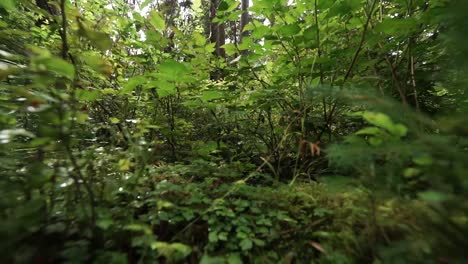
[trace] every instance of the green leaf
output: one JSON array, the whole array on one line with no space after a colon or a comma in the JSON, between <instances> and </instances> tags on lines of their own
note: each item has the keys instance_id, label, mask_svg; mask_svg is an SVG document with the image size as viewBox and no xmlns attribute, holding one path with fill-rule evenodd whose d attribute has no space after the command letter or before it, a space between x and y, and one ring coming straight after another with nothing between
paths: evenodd
<instances>
[{"instance_id":1,"label":"green leaf","mask_svg":"<svg viewBox=\"0 0 468 264\"><path fill-rule=\"evenodd\" d=\"M347 0L345 1L320 1L323 2L332 2L334 3L332 7L330 9L327 15L327 17L339 16L338 17L345 15L348 15L359 9L362 5L360 0Z\"/></svg>"},{"instance_id":2,"label":"green leaf","mask_svg":"<svg viewBox=\"0 0 468 264\"><path fill-rule=\"evenodd\" d=\"M14 0L1 0L0 3L0 7L4 8L7 11L11 11L16 10L16 1Z\"/></svg>"},{"instance_id":3,"label":"green leaf","mask_svg":"<svg viewBox=\"0 0 468 264\"><path fill-rule=\"evenodd\" d=\"M247 238L241 241L239 245L243 251L246 251L252 249L253 245L253 244L252 240L251 240Z\"/></svg>"},{"instance_id":4,"label":"green leaf","mask_svg":"<svg viewBox=\"0 0 468 264\"><path fill-rule=\"evenodd\" d=\"M184 63L178 62L172 59L169 59L162 63L158 68L160 72L172 74L176 75L183 74L184 74L190 71L188 70L187 66Z\"/></svg>"},{"instance_id":5,"label":"green leaf","mask_svg":"<svg viewBox=\"0 0 468 264\"><path fill-rule=\"evenodd\" d=\"M389 129L393 134L401 137L406 136L408 130L407 127L401 124L396 124L390 129Z\"/></svg>"},{"instance_id":6,"label":"green leaf","mask_svg":"<svg viewBox=\"0 0 468 264\"><path fill-rule=\"evenodd\" d=\"M155 11L154 11L150 13L149 18L150 23L154 26L154 28L161 31L165 29L166 27L165 21L163 17L159 12Z\"/></svg>"},{"instance_id":7,"label":"green leaf","mask_svg":"<svg viewBox=\"0 0 468 264\"><path fill-rule=\"evenodd\" d=\"M419 198L425 201L435 203L439 203L447 200L448 198L449 197L445 194L437 191L426 191L418 194Z\"/></svg>"},{"instance_id":8,"label":"green leaf","mask_svg":"<svg viewBox=\"0 0 468 264\"><path fill-rule=\"evenodd\" d=\"M227 241L228 239L228 233L226 232L220 232L218 235L218 240L223 241Z\"/></svg>"},{"instance_id":9,"label":"green leaf","mask_svg":"<svg viewBox=\"0 0 468 264\"><path fill-rule=\"evenodd\" d=\"M313 25L315 26L308 27L310 28L305 29L303 35L306 40L316 40L317 38L317 26Z\"/></svg>"},{"instance_id":10,"label":"green leaf","mask_svg":"<svg viewBox=\"0 0 468 264\"><path fill-rule=\"evenodd\" d=\"M109 119L112 124L117 124L121 121L119 119L115 117L112 117Z\"/></svg>"},{"instance_id":11,"label":"green leaf","mask_svg":"<svg viewBox=\"0 0 468 264\"><path fill-rule=\"evenodd\" d=\"M378 146L382 144L383 143L383 139L374 137L370 138L369 139L369 143L373 146Z\"/></svg>"},{"instance_id":12,"label":"green leaf","mask_svg":"<svg viewBox=\"0 0 468 264\"><path fill-rule=\"evenodd\" d=\"M194 32L193 37L195 45L200 46L204 46L206 43L206 38L201 34L197 32Z\"/></svg>"},{"instance_id":13,"label":"green leaf","mask_svg":"<svg viewBox=\"0 0 468 264\"><path fill-rule=\"evenodd\" d=\"M424 155L423 155L413 158L413 162L418 165L424 166L428 166L432 164L433 162L433 160L431 156L426 154Z\"/></svg>"},{"instance_id":14,"label":"green leaf","mask_svg":"<svg viewBox=\"0 0 468 264\"><path fill-rule=\"evenodd\" d=\"M106 218L102 219L99 219L96 224L97 224L97 226L104 230L106 230L113 224L113 220L110 218Z\"/></svg>"},{"instance_id":15,"label":"green leaf","mask_svg":"<svg viewBox=\"0 0 468 264\"><path fill-rule=\"evenodd\" d=\"M188 246L184 244L180 243L171 243L170 246L177 252L182 255L182 258L184 258L189 255L192 251L192 249Z\"/></svg>"},{"instance_id":16,"label":"green leaf","mask_svg":"<svg viewBox=\"0 0 468 264\"><path fill-rule=\"evenodd\" d=\"M108 75L108 74L112 73L112 68L109 62L103 59L101 55L96 52L87 52L80 55L80 59L82 59L86 64L88 66L95 71L101 73Z\"/></svg>"},{"instance_id":17,"label":"green leaf","mask_svg":"<svg viewBox=\"0 0 468 264\"><path fill-rule=\"evenodd\" d=\"M387 18L377 25L375 29L377 32L381 32L390 35L406 35L416 30L418 30L418 25L417 21L413 18L404 18L406 19L398 18Z\"/></svg>"},{"instance_id":18,"label":"green leaf","mask_svg":"<svg viewBox=\"0 0 468 264\"><path fill-rule=\"evenodd\" d=\"M355 133L357 135L377 135L382 133L381 129L377 127L367 127L360 130Z\"/></svg>"},{"instance_id":19,"label":"green leaf","mask_svg":"<svg viewBox=\"0 0 468 264\"><path fill-rule=\"evenodd\" d=\"M216 231L211 231L209 234L208 238L209 242L212 242L213 243L218 241L218 235Z\"/></svg>"},{"instance_id":20,"label":"green leaf","mask_svg":"<svg viewBox=\"0 0 468 264\"><path fill-rule=\"evenodd\" d=\"M404 171L404 176L409 178L412 177L417 176L421 171L419 169L415 168L406 168Z\"/></svg>"},{"instance_id":21,"label":"green leaf","mask_svg":"<svg viewBox=\"0 0 468 264\"><path fill-rule=\"evenodd\" d=\"M251 8L251 10L256 11L261 11L263 10L261 9L266 9L262 11L272 11L273 10L275 6L280 5L281 1L282 0L257 0L252 2L254 4Z\"/></svg>"},{"instance_id":22,"label":"green leaf","mask_svg":"<svg viewBox=\"0 0 468 264\"><path fill-rule=\"evenodd\" d=\"M76 98L80 101L84 101L89 102L94 101L99 98L100 94L100 92L96 90L92 90L78 89L80 90L76 90Z\"/></svg>"},{"instance_id":23,"label":"green leaf","mask_svg":"<svg viewBox=\"0 0 468 264\"><path fill-rule=\"evenodd\" d=\"M223 257L219 257L217 256L213 257L208 255L203 255L203 256L200 261L200 264L225 264L225 259Z\"/></svg>"},{"instance_id":24,"label":"green leaf","mask_svg":"<svg viewBox=\"0 0 468 264\"><path fill-rule=\"evenodd\" d=\"M285 25L281 27L278 29L278 33L283 36L288 37L295 35L300 32L301 28L299 27L297 23L292 24L286 25Z\"/></svg>"},{"instance_id":25,"label":"green leaf","mask_svg":"<svg viewBox=\"0 0 468 264\"><path fill-rule=\"evenodd\" d=\"M219 2L218 11L225 11L229 8L229 4L225 1L222 1L220 4Z\"/></svg>"},{"instance_id":26,"label":"green leaf","mask_svg":"<svg viewBox=\"0 0 468 264\"><path fill-rule=\"evenodd\" d=\"M271 28L264 25L259 25L255 27L254 28L251 32L251 36L255 38L262 38L266 36L267 35L271 34ZM247 29L247 26L246 27Z\"/></svg>"},{"instance_id":27,"label":"green leaf","mask_svg":"<svg viewBox=\"0 0 468 264\"><path fill-rule=\"evenodd\" d=\"M233 43L229 43L222 46L222 47L225 51L228 56L231 56L237 53L237 49L235 44Z\"/></svg>"},{"instance_id":28,"label":"green leaf","mask_svg":"<svg viewBox=\"0 0 468 264\"><path fill-rule=\"evenodd\" d=\"M163 97L176 94L177 92L174 85L169 85L167 86L162 86L158 88L157 92L160 97Z\"/></svg>"},{"instance_id":29,"label":"green leaf","mask_svg":"<svg viewBox=\"0 0 468 264\"><path fill-rule=\"evenodd\" d=\"M179 243L169 243L157 241L158 242L152 242L151 244L151 248L157 250L159 254L160 255L165 257L170 260L180 260L186 257L192 252L191 248L186 245Z\"/></svg>"},{"instance_id":30,"label":"green leaf","mask_svg":"<svg viewBox=\"0 0 468 264\"><path fill-rule=\"evenodd\" d=\"M242 259L239 254L229 254L227 260L228 264L243 264Z\"/></svg>"},{"instance_id":31,"label":"green leaf","mask_svg":"<svg viewBox=\"0 0 468 264\"><path fill-rule=\"evenodd\" d=\"M121 93L126 94L131 92L139 85L141 85L147 82L147 78L143 76L137 76L130 78L122 89L121 92Z\"/></svg>"},{"instance_id":32,"label":"green leaf","mask_svg":"<svg viewBox=\"0 0 468 264\"><path fill-rule=\"evenodd\" d=\"M190 76L188 74L191 70L183 63L175 61L176 60L169 59L164 62L158 67L159 73L153 74L153 76L154 76L161 80L177 82L190 82L191 80Z\"/></svg>"},{"instance_id":33,"label":"green leaf","mask_svg":"<svg viewBox=\"0 0 468 264\"><path fill-rule=\"evenodd\" d=\"M89 116L87 113L82 112L78 112L74 115L76 115L76 119L77 123L82 124L86 124L87 120L88 122Z\"/></svg>"},{"instance_id":34,"label":"green leaf","mask_svg":"<svg viewBox=\"0 0 468 264\"><path fill-rule=\"evenodd\" d=\"M361 115L365 120L374 125L385 129L391 133L396 136L401 137L405 136L407 133L407 129L404 125L400 124L397 124L393 123L391 119L386 115L382 113L373 112L367 111L363 112L356 115Z\"/></svg>"},{"instance_id":35,"label":"green leaf","mask_svg":"<svg viewBox=\"0 0 468 264\"><path fill-rule=\"evenodd\" d=\"M109 50L112 46L113 42L109 35L108 34L103 32L97 31L87 28L81 23L79 23L81 35L88 39L91 43L93 45L99 49L99 50L104 51Z\"/></svg>"},{"instance_id":36,"label":"green leaf","mask_svg":"<svg viewBox=\"0 0 468 264\"><path fill-rule=\"evenodd\" d=\"M48 58L47 58L39 60L43 65L45 65L48 70L66 78L73 80L75 76L75 69L73 65L64 60L60 58L52 57Z\"/></svg>"},{"instance_id":37,"label":"green leaf","mask_svg":"<svg viewBox=\"0 0 468 264\"><path fill-rule=\"evenodd\" d=\"M218 91L204 91L201 97L202 100L206 101L210 101L216 99L222 98L223 97L223 93Z\"/></svg>"},{"instance_id":38,"label":"green leaf","mask_svg":"<svg viewBox=\"0 0 468 264\"><path fill-rule=\"evenodd\" d=\"M266 245L265 241L263 240L257 239L253 239L254 244L257 246L262 247Z\"/></svg>"},{"instance_id":39,"label":"green leaf","mask_svg":"<svg viewBox=\"0 0 468 264\"><path fill-rule=\"evenodd\" d=\"M125 230L127 230L141 232L143 232L144 234L151 235L152 233L151 228L149 226L142 224L130 224L124 227Z\"/></svg>"}]
</instances>

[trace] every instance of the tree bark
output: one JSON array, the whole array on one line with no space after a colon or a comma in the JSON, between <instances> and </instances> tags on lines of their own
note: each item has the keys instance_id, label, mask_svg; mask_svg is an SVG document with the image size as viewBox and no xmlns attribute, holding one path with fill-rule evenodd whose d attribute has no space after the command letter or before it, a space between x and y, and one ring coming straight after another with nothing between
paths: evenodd
<instances>
[{"instance_id":1,"label":"tree bark","mask_svg":"<svg viewBox=\"0 0 468 264\"><path fill-rule=\"evenodd\" d=\"M241 7L242 13L240 23L240 43L242 43L242 39L247 36L250 34L246 31L244 31L245 26L248 24L249 20L249 14L247 9L249 8L249 0L242 0Z\"/></svg>"},{"instance_id":2,"label":"tree bark","mask_svg":"<svg viewBox=\"0 0 468 264\"><path fill-rule=\"evenodd\" d=\"M216 43L216 45L215 54L221 57L225 58L226 56L225 52L223 48L221 48L225 43L225 33L224 24L221 23L213 22L213 19L216 18L217 14L218 4L219 6L219 0L211 0L210 13L210 41Z\"/></svg>"}]
</instances>

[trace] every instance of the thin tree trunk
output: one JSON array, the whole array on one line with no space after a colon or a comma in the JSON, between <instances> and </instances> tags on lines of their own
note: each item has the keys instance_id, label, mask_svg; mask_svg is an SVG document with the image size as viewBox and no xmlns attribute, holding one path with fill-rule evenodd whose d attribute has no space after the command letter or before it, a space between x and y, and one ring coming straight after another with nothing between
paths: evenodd
<instances>
[{"instance_id":1,"label":"thin tree trunk","mask_svg":"<svg viewBox=\"0 0 468 264\"><path fill-rule=\"evenodd\" d=\"M219 0L211 0L210 15L210 40L211 42L215 42L216 44L215 54L221 57L225 58L226 56L225 52L223 48L221 48L225 43L225 33L224 24L220 24L212 21L214 20L212 19L216 18L218 6L219 4Z\"/></svg>"},{"instance_id":2,"label":"thin tree trunk","mask_svg":"<svg viewBox=\"0 0 468 264\"><path fill-rule=\"evenodd\" d=\"M249 8L249 0L242 0L241 6L242 12L240 23L240 41L242 44L242 39L247 36L248 36L248 32L243 30L248 23L249 21L249 14L247 9Z\"/></svg>"}]
</instances>

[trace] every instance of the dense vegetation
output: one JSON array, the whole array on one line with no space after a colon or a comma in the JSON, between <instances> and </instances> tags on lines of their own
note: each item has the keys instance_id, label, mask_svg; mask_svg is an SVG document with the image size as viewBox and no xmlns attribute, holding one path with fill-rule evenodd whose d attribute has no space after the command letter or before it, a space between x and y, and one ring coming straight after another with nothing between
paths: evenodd
<instances>
[{"instance_id":1,"label":"dense vegetation","mask_svg":"<svg viewBox=\"0 0 468 264\"><path fill-rule=\"evenodd\" d=\"M464 263L468 257L468 93L468 23L465 16L468 4L461 0L258 0L250 1L224 0L0 0L0 246L3 263L412 263Z\"/></svg>"}]
</instances>

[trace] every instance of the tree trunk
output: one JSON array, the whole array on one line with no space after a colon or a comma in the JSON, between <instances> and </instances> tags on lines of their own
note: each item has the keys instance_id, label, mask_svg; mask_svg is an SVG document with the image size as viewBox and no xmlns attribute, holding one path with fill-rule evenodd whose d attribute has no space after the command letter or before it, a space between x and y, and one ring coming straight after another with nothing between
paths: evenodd
<instances>
[{"instance_id":1,"label":"tree trunk","mask_svg":"<svg viewBox=\"0 0 468 264\"><path fill-rule=\"evenodd\" d=\"M248 23L249 21L249 14L247 8L248 10L249 4L249 0L242 0L241 6L242 12L240 23L240 43L242 43L242 39L246 36L248 36L248 32L243 30Z\"/></svg>"},{"instance_id":2,"label":"tree trunk","mask_svg":"<svg viewBox=\"0 0 468 264\"><path fill-rule=\"evenodd\" d=\"M225 52L223 48L221 48L225 43L225 33L224 26L225 25L214 22L213 23L213 19L216 18L218 5L219 5L219 0L211 0L210 15L210 40L211 42L215 42L216 44L215 54L221 57L225 58L226 56Z\"/></svg>"}]
</instances>

